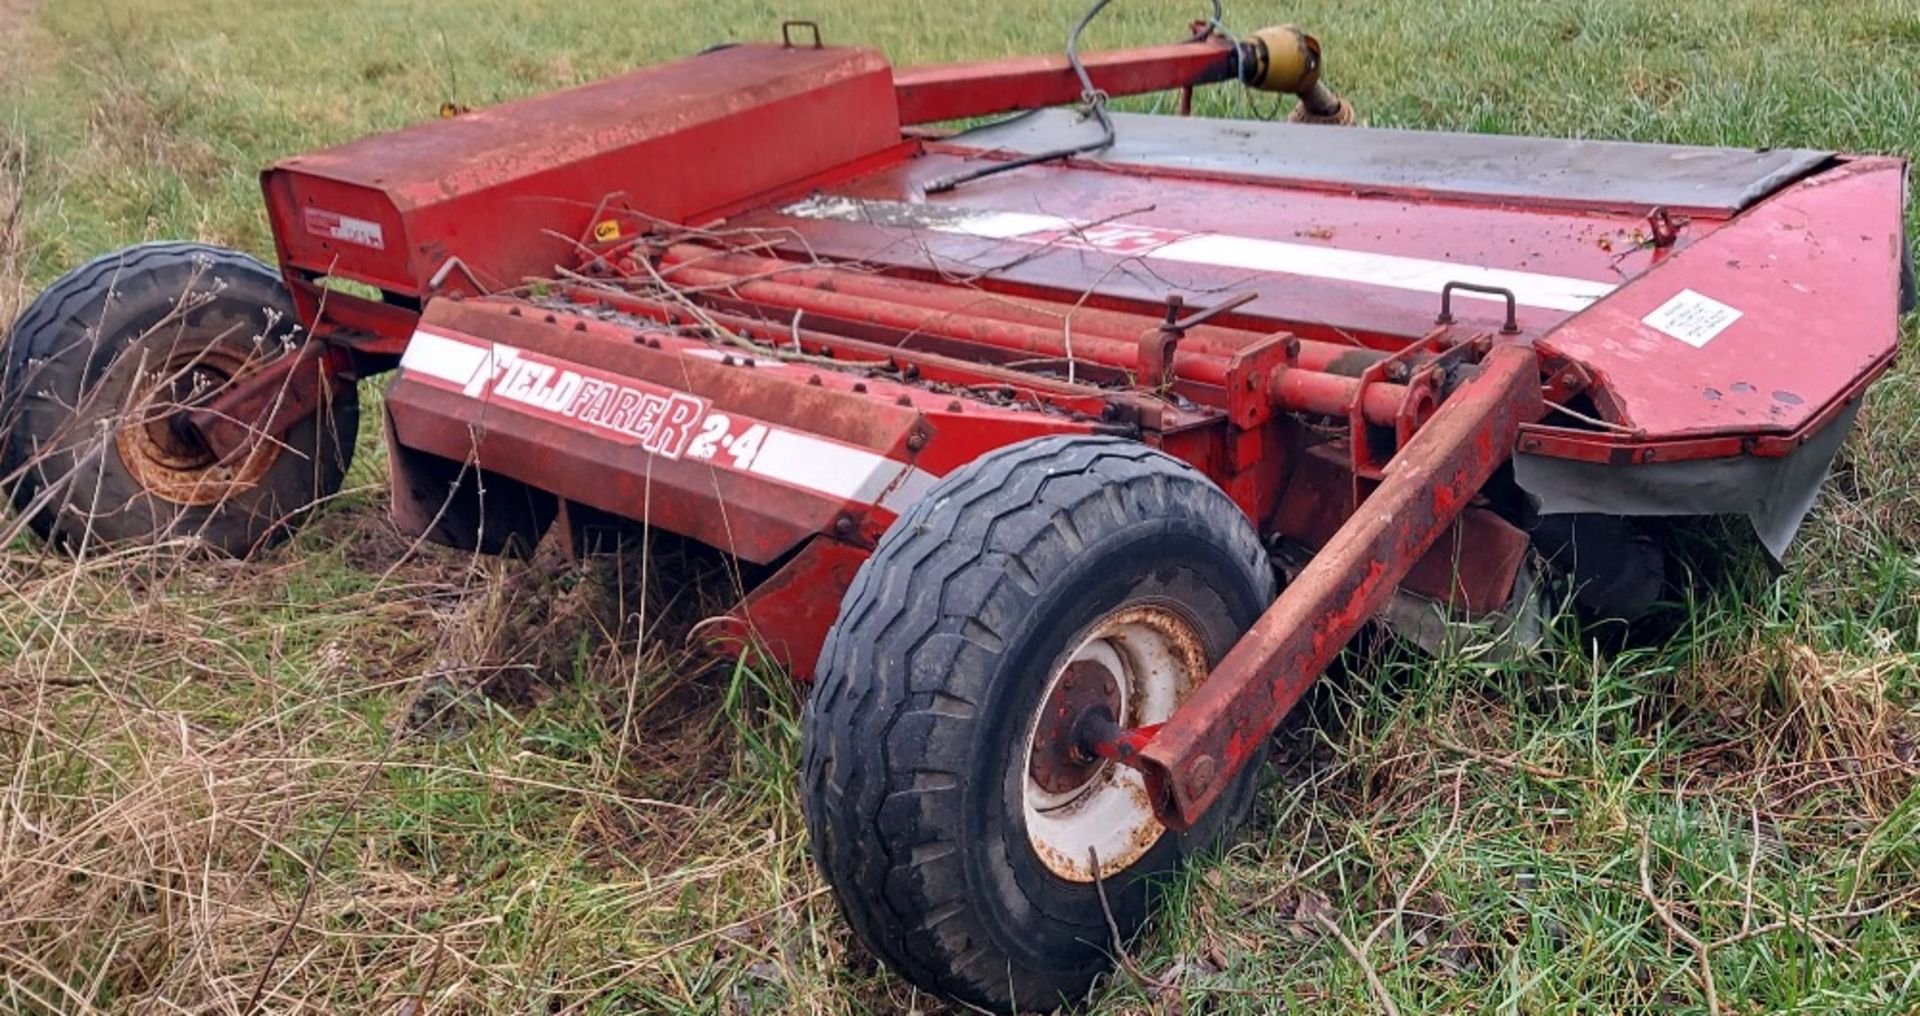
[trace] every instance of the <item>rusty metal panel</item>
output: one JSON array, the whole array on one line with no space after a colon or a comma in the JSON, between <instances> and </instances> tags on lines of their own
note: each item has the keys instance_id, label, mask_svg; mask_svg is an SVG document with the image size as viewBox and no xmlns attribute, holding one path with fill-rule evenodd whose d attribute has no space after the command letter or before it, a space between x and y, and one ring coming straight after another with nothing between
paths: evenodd
<instances>
[{"instance_id":1,"label":"rusty metal panel","mask_svg":"<svg viewBox=\"0 0 1920 1016\"><path fill-rule=\"evenodd\" d=\"M902 125L915 125L1072 103L1081 99L1082 85L1063 55L900 69L894 75ZM1237 66L1233 47L1223 38L1172 45L1088 54L1083 61L1094 86L1111 96L1135 95L1233 79Z\"/></svg>"},{"instance_id":2,"label":"rusty metal panel","mask_svg":"<svg viewBox=\"0 0 1920 1016\"><path fill-rule=\"evenodd\" d=\"M807 543L773 575L751 590L742 603L702 632L702 638L722 653L758 652L763 653L796 679L811 680L826 636L839 611L841 601L870 550L820 536Z\"/></svg>"},{"instance_id":3,"label":"rusty metal panel","mask_svg":"<svg viewBox=\"0 0 1920 1016\"><path fill-rule=\"evenodd\" d=\"M1656 268L1539 341L1542 353L1581 364L1593 377L1593 398L1609 422L1640 442L1801 434L1888 366L1897 347L1903 237L1904 165L1895 159L1854 159L1782 191L1691 246L1662 257ZM1772 448L1779 455L1798 445L1798 440ZM1661 461L1659 451L1635 461Z\"/></svg>"},{"instance_id":4,"label":"rusty metal panel","mask_svg":"<svg viewBox=\"0 0 1920 1016\"><path fill-rule=\"evenodd\" d=\"M831 188L830 192L740 217L736 226L792 231L785 254L865 262L898 271L968 279L979 288L1149 314L1171 294L1255 292L1260 298L1221 323L1234 327L1289 331L1304 339L1391 349L1433 331L1447 281L1485 282L1517 290L1522 337L1537 336L1569 319L1653 264L1653 252L1635 246L1646 225L1644 215L1442 202L1419 193L1332 191L1082 163L1035 165L969 184L950 194L924 195L928 181L968 169L984 155L976 150L931 145L927 155ZM1504 307L1501 298L1471 293L1455 303L1462 336L1498 328ZM1700 218L1676 241L1681 249L1712 233L1718 221Z\"/></svg>"},{"instance_id":5,"label":"rusty metal panel","mask_svg":"<svg viewBox=\"0 0 1920 1016\"><path fill-rule=\"evenodd\" d=\"M603 511L660 526L757 563L771 562L817 533L868 545L938 477L1000 445L1047 433L1086 432L1091 424L1068 416L1000 406L951 392L716 348L708 339L499 299L431 304L385 399L398 444L486 469Z\"/></svg>"},{"instance_id":6,"label":"rusty metal panel","mask_svg":"<svg viewBox=\"0 0 1920 1016\"><path fill-rule=\"evenodd\" d=\"M1490 510L1475 507L1464 510L1457 521L1422 554L1400 583L1403 588L1474 617L1505 608L1531 541L1525 533ZM1300 454L1269 529L1315 550L1326 545L1353 514L1353 480L1351 465L1323 446Z\"/></svg>"}]
</instances>

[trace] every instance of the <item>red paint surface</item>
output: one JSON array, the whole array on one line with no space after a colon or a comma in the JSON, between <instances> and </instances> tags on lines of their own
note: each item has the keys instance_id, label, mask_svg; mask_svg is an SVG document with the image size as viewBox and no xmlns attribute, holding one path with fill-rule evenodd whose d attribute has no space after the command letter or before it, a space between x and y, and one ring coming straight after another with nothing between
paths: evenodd
<instances>
[{"instance_id":1,"label":"red paint surface","mask_svg":"<svg viewBox=\"0 0 1920 1016\"><path fill-rule=\"evenodd\" d=\"M1082 85L1063 55L899 69L893 74L902 125L932 123L1075 102L1081 98ZM1236 67L1230 45L1222 39L1130 50L1086 54L1084 65L1095 87L1112 96L1142 94L1232 78Z\"/></svg>"},{"instance_id":2,"label":"red paint surface","mask_svg":"<svg viewBox=\"0 0 1920 1016\"><path fill-rule=\"evenodd\" d=\"M1185 829L1198 819L1331 660L1382 604L1387 595L1456 519L1457 511L1438 511L1433 489L1452 486L1457 508L1505 461L1505 453L1484 454L1482 447L1508 448L1519 426L1541 415L1538 366L1530 349L1505 345L1490 353L1483 372L1448 399L1423 430L1395 457L1384 481L1317 554L1159 732L1139 758L1164 823Z\"/></svg>"},{"instance_id":3,"label":"red paint surface","mask_svg":"<svg viewBox=\"0 0 1920 1016\"><path fill-rule=\"evenodd\" d=\"M1760 204L1539 341L1543 355L1579 362L1596 380L1608 420L1641 433L1644 441L1613 437L1597 445L1688 442L1717 437L1788 438L1810 428L1887 367L1898 343L1897 312L1905 166L1894 159L1858 159L1813 177ZM1700 349L1651 327L1642 319L1685 289L1739 309L1741 316ZM1754 450L1782 455L1798 442L1761 440ZM1701 445L1717 455L1739 454L1739 440ZM1658 458L1683 457L1674 449Z\"/></svg>"}]
</instances>

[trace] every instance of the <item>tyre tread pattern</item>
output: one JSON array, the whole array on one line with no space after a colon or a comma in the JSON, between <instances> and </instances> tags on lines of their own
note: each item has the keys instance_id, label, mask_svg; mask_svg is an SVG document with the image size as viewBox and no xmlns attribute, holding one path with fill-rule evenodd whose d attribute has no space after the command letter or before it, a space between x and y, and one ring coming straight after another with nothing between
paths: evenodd
<instances>
[{"instance_id":1,"label":"tyre tread pattern","mask_svg":"<svg viewBox=\"0 0 1920 1016\"><path fill-rule=\"evenodd\" d=\"M6 335L0 369L0 439L0 477L12 477L32 456L32 435L23 428L11 426L20 412L37 363L61 352L57 344L72 338L63 324L78 326L84 332L98 326L81 318L88 305L103 299L119 276L132 276L173 263L206 256L215 270L223 267L244 271L274 271L254 257L226 249L184 241L162 241L142 244L101 255L62 276L35 298L15 321ZM16 489L16 504L24 504L33 491ZM31 470L19 485L22 489L32 485Z\"/></svg>"},{"instance_id":2,"label":"tyre tread pattern","mask_svg":"<svg viewBox=\"0 0 1920 1016\"><path fill-rule=\"evenodd\" d=\"M967 1000L1049 1005L1094 976L1072 970L1050 980L1044 971L1021 970L992 945L991 933L972 910L953 807L924 809L921 798L949 793L966 778L950 769L954 738L979 707L966 684L991 668L967 663L992 656L1004 640L995 623L1018 620L1018 605L1033 599L1049 569L1072 555L1101 524L1171 513L1198 519L1272 599L1273 576L1267 553L1241 510L1200 471L1149 446L1118 438L1072 435L1038 439L1002 448L947 476L889 529L850 587L823 649L815 688L806 706L802 793L815 860L833 886L853 931L868 948L916 982ZM1251 779L1221 811L1242 811L1250 798Z\"/></svg>"},{"instance_id":3,"label":"tyre tread pattern","mask_svg":"<svg viewBox=\"0 0 1920 1016\"><path fill-rule=\"evenodd\" d=\"M279 270L249 255L228 249L183 240L143 243L98 256L56 280L27 306L0 343L0 475L17 510L28 510L43 489L42 469L32 465L38 452L35 398L40 385L53 382L58 372L78 370L79 384L91 382L90 364L125 337L99 333L115 300L121 297L123 280L129 294L155 279L177 276L184 280L201 270L211 279L253 278L276 289L282 285ZM333 415L332 433L320 436L313 451L332 460L308 481L320 486L313 496L332 494L351 459L358 417L357 393L350 388L338 392L329 410ZM230 552L245 553L259 541L252 522L238 520L214 542ZM38 509L29 522L42 537L56 538L59 505ZM283 537L289 529L277 520L268 520L267 541ZM304 513L304 505L290 505L296 518ZM289 306L286 320L297 325Z\"/></svg>"}]
</instances>

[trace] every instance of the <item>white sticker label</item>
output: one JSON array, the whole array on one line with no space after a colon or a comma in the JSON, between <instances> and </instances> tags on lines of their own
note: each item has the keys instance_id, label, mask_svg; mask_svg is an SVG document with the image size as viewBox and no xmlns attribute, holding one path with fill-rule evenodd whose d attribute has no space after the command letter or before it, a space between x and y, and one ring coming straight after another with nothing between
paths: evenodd
<instances>
[{"instance_id":1,"label":"white sticker label","mask_svg":"<svg viewBox=\"0 0 1920 1016\"><path fill-rule=\"evenodd\" d=\"M1688 289L1680 292L1642 319L1645 325L1697 348L1702 348L1741 317L1742 311Z\"/></svg>"},{"instance_id":2,"label":"white sticker label","mask_svg":"<svg viewBox=\"0 0 1920 1016\"><path fill-rule=\"evenodd\" d=\"M383 230L379 223L310 206L305 209L305 222L308 233L377 250L384 250L384 239Z\"/></svg>"}]
</instances>

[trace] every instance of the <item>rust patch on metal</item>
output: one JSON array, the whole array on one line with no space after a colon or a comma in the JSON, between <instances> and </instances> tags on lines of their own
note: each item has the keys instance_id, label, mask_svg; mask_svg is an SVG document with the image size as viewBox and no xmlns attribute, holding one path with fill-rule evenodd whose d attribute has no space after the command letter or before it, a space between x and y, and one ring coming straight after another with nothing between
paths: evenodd
<instances>
[{"instance_id":1,"label":"rust patch on metal","mask_svg":"<svg viewBox=\"0 0 1920 1016\"><path fill-rule=\"evenodd\" d=\"M1070 662L1042 707L1030 752L1029 773L1040 787L1052 794L1064 794L1089 782L1105 763L1100 757L1082 749L1079 736L1088 715L1103 708L1110 717L1118 714L1122 706L1118 676L1102 663L1083 659Z\"/></svg>"},{"instance_id":2,"label":"rust patch on metal","mask_svg":"<svg viewBox=\"0 0 1920 1016\"><path fill-rule=\"evenodd\" d=\"M1100 848L1100 878L1110 877L1135 863L1160 840L1167 828L1156 816L1150 791L1141 776L1121 762L1122 749L1130 756L1158 730L1160 715L1141 713L1156 687L1163 696L1170 687L1176 709L1208 675L1209 656L1199 629L1177 610L1159 603L1138 603L1123 607L1099 621L1081 641L1075 657L1054 678L1031 729L1028 776L1033 786L1065 800L1049 808L1029 807L1049 820L1072 819L1076 814L1100 807L1103 800L1111 816L1115 793L1125 797L1126 826L1109 830L1114 837ZM1095 877L1089 858L1061 850L1029 827L1029 840L1038 858L1054 875L1071 882L1092 882ZM1104 643L1118 658L1125 672L1117 675L1106 663L1088 658L1088 648ZM1088 718L1102 709L1111 740L1092 743Z\"/></svg>"},{"instance_id":3,"label":"rust patch on metal","mask_svg":"<svg viewBox=\"0 0 1920 1016\"><path fill-rule=\"evenodd\" d=\"M206 386L225 387L247 372L248 360L226 349L198 348L184 351L161 370L145 378L115 436L115 449L128 473L148 493L164 501L187 506L213 505L255 486L277 459L281 448L275 441L260 441L236 463L222 463L214 451L177 433L171 423L179 407L199 398Z\"/></svg>"}]
</instances>

